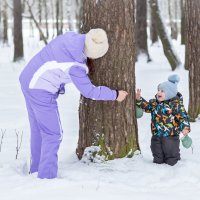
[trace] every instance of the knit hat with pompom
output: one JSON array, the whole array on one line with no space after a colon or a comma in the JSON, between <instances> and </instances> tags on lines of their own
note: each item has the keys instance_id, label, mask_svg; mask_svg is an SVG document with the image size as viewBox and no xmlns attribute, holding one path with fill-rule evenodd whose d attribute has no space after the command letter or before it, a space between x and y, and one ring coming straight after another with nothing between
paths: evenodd
<instances>
[{"instance_id":1,"label":"knit hat with pompom","mask_svg":"<svg viewBox=\"0 0 200 200\"><path fill-rule=\"evenodd\" d=\"M158 85L158 90L163 90L165 94L165 100L168 100L175 97L176 96L178 92L177 85L180 80L180 77L176 74L172 75L171 74L168 78L168 81L161 83Z\"/></svg>"},{"instance_id":2,"label":"knit hat with pompom","mask_svg":"<svg viewBox=\"0 0 200 200\"><path fill-rule=\"evenodd\" d=\"M99 28L95 29L91 29L86 35L85 44L84 53L88 58L95 59L99 58L105 55L108 50L109 47L107 35L105 31L102 29Z\"/></svg>"}]
</instances>

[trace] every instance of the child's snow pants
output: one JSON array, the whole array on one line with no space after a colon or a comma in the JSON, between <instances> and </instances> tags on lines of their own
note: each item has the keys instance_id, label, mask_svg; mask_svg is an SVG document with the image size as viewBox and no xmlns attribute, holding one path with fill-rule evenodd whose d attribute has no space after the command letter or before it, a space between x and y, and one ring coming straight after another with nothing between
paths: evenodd
<instances>
[{"instance_id":1,"label":"child's snow pants","mask_svg":"<svg viewBox=\"0 0 200 200\"><path fill-rule=\"evenodd\" d=\"M162 137L152 136L151 143L151 149L153 157L153 162L159 164L165 163L172 166L176 164L180 158L180 152L179 145L180 143L179 136L170 136L166 137L160 136Z\"/></svg>"}]
</instances>

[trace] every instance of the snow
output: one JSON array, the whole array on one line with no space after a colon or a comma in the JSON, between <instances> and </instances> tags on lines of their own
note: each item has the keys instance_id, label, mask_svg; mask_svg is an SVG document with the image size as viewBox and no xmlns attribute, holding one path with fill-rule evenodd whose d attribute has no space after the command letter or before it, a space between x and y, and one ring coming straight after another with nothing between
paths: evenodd
<instances>
[{"instance_id":1,"label":"snow","mask_svg":"<svg viewBox=\"0 0 200 200\"><path fill-rule=\"evenodd\" d=\"M62 200L71 199L75 200L86 199L119 199L156 200L160 199L165 200L196 200L200 194L200 175L199 171L200 161L200 138L199 134L200 124L200 120L191 124L192 129L191 136L193 140L194 152L190 149L184 149L181 145L181 161L176 165L172 167L164 164L162 165L153 164L150 148L150 140L151 136L150 127L150 115L146 114L138 120L139 132L139 141L141 149L141 154L137 154L132 158L117 159L112 161L92 163L78 160L75 153L78 139L78 115L79 93L72 84L66 87L66 94L60 96L58 101L62 124L64 132L63 139L59 152L59 173L57 179L49 180L43 180L36 178L38 174L28 174L30 157L29 144L29 125L23 96L21 92L18 77L25 64L43 45L33 38L29 38L29 40L25 40L25 60L17 63L12 63L13 46L4 47L0 47L0 143L2 131L6 129L2 144L2 149L0 153L0 195L2 200L23 200L27 199L32 200L42 200L44 199L53 200L57 199ZM136 65L136 81L137 87L141 88L143 97L147 99L154 97L159 83L167 80L168 75L172 74L171 68L163 54L162 47L158 44L149 47L152 62L146 63L146 58L142 55ZM179 85L179 90L183 95L186 109L188 105L188 72L180 68L174 72L179 74L181 78ZM17 160L15 159L17 142L16 131L21 134L23 130L22 144ZM184 47L173 41L173 43L182 61L184 57Z\"/></svg>"}]
</instances>

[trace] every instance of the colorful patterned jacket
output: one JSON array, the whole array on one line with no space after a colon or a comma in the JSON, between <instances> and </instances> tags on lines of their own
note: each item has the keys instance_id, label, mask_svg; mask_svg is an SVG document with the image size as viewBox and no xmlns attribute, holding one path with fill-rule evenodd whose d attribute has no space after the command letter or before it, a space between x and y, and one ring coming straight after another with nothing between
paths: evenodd
<instances>
[{"instance_id":1,"label":"colorful patterned jacket","mask_svg":"<svg viewBox=\"0 0 200 200\"><path fill-rule=\"evenodd\" d=\"M190 132L190 127L189 118L183 104L183 98L181 94L177 92L177 96L169 100L164 101L160 102L156 99L158 98L152 99L148 102L144 99L143 100L142 96L140 100L136 100L136 105L142 108L145 112L150 113L151 113L151 126L152 134L159 137L162 136L174 136L179 135L182 130L187 127Z\"/></svg>"}]
</instances>

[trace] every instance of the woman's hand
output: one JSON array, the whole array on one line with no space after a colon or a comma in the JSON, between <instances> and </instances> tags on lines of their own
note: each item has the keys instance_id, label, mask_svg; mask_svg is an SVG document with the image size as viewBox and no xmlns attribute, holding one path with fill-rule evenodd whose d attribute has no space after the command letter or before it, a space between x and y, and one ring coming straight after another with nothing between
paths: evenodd
<instances>
[{"instance_id":1,"label":"woman's hand","mask_svg":"<svg viewBox=\"0 0 200 200\"><path fill-rule=\"evenodd\" d=\"M118 96L116 100L119 102L121 102L125 99L128 94L126 91L120 90L118 92Z\"/></svg>"},{"instance_id":2,"label":"woman's hand","mask_svg":"<svg viewBox=\"0 0 200 200\"><path fill-rule=\"evenodd\" d=\"M136 99L139 100L140 100L141 96L141 89L137 89L136 92Z\"/></svg>"}]
</instances>

